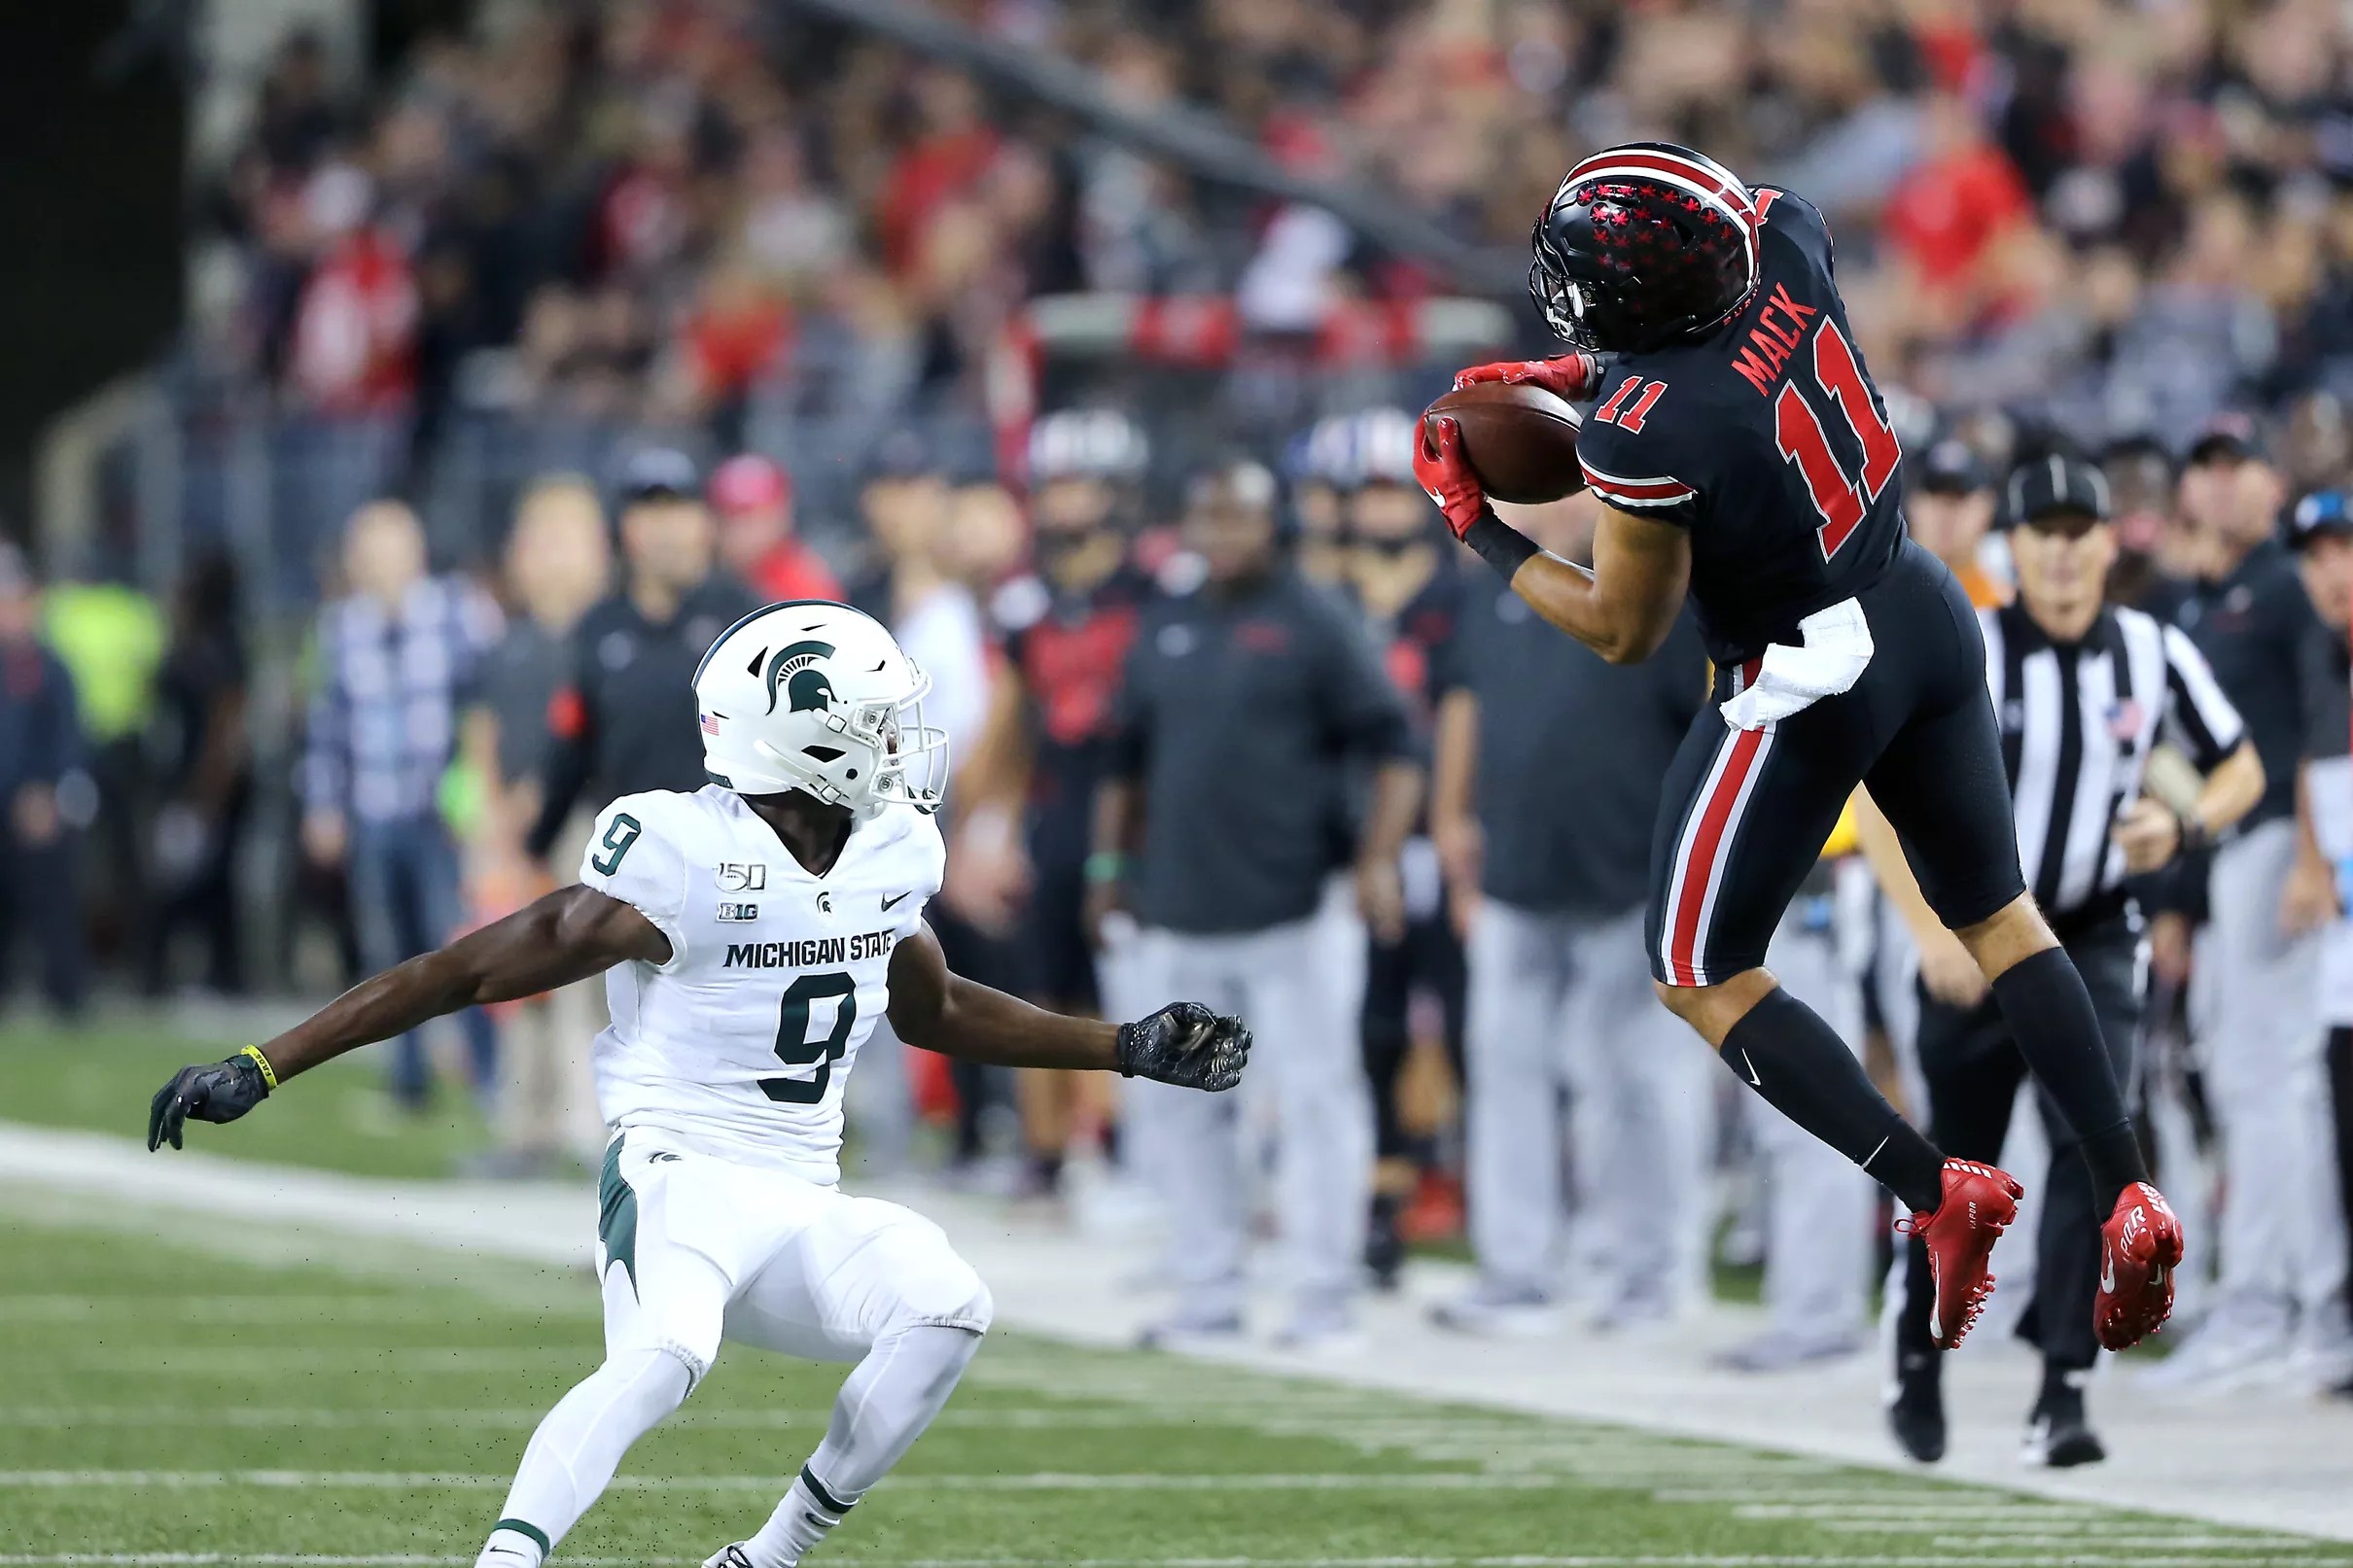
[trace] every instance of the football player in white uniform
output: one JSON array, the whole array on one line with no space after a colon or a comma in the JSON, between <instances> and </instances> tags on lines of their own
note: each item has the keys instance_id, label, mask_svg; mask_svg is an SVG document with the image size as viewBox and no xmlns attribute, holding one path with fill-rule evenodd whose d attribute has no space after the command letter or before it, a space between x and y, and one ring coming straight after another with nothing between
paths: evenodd
<instances>
[{"instance_id":1,"label":"football player in white uniform","mask_svg":"<svg viewBox=\"0 0 2353 1568\"><path fill-rule=\"evenodd\" d=\"M920 720L927 679L873 619L832 602L791 602L766 607L721 634L694 678L711 784L697 792L627 795L605 810L577 884L435 952L369 979L292 1030L214 1064L185 1068L153 1100L148 1146L181 1145L185 1120L234 1121L293 1074L468 1006L525 996L605 971L613 1024L594 1042L598 1095L613 1134L603 1165L598 1260L606 1311L607 1359L541 1421L479 1560L484 1568L535 1568L603 1491L628 1446L682 1403L728 1339L815 1359L855 1361L824 1439L763 1528L709 1559L714 1568L789 1568L806 1554L898 1460L946 1402L992 1317L990 1293L935 1225L905 1208L838 1191L843 1087L859 1048L884 1015L904 1043L972 1061L1026 1067L1108 1070L1215 1092L1239 1081L1251 1041L1239 1021L1182 1002L1124 1026L1053 1015L950 974L921 913L941 883L943 845L933 820L946 743Z\"/></svg>"}]
</instances>

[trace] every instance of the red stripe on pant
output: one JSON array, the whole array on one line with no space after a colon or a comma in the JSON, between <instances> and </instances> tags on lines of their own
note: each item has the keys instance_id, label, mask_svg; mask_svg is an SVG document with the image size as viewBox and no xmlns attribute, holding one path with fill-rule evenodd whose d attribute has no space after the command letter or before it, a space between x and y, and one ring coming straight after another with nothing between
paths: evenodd
<instances>
[{"instance_id":1,"label":"red stripe on pant","mask_svg":"<svg viewBox=\"0 0 2353 1568\"><path fill-rule=\"evenodd\" d=\"M1735 806L1748 778L1765 738L1763 730L1741 730L1734 735L1733 750L1710 794L1700 807L1695 838L1676 903L1676 920L1669 946L1669 970L1675 984L1694 987L1702 984L1698 967L1700 928L1707 889L1721 855L1728 847L1727 829Z\"/></svg>"}]
</instances>

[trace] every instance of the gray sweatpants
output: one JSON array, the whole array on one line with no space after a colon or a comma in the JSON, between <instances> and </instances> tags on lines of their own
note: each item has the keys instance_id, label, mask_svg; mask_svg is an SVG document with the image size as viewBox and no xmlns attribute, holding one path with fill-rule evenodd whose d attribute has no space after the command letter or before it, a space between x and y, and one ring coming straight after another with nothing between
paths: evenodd
<instances>
[{"instance_id":1,"label":"gray sweatpants","mask_svg":"<svg viewBox=\"0 0 2353 1568\"><path fill-rule=\"evenodd\" d=\"M1775 1331L1811 1339L1861 1334L1866 1320L1873 1238L1874 1182L1863 1170L1752 1095L1742 1094L1763 1167L1767 1196L1764 1298ZM1800 899L1784 917L1768 950L1767 964L1790 995L1811 1007L1860 1057L1863 1047L1862 956L1856 928L1869 923L1868 888L1842 866L1841 894L1826 922L1824 903Z\"/></svg>"},{"instance_id":2,"label":"gray sweatpants","mask_svg":"<svg viewBox=\"0 0 2353 1568\"><path fill-rule=\"evenodd\" d=\"M2197 1049L2222 1132L2226 1194L2220 1223L2221 1298L2241 1309L2299 1307L2307 1313L2333 1312L2346 1274L2346 1244L2331 1182L2331 1142L2320 997L2321 933L2283 937L2279 916L2281 895L2296 854L2296 824L2278 819L2257 827L2218 851L2212 871L2209 924L2197 954L2208 972L2195 1028Z\"/></svg>"},{"instance_id":3,"label":"gray sweatpants","mask_svg":"<svg viewBox=\"0 0 2353 1568\"><path fill-rule=\"evenodd\" d=\"M1569 1093L1573 1132L1570 1178L1580 1214L1590 1216L1595 1265L1606 1272L1602 1298L1655 1294L1678 1303L1697 1290L1707 1224L1706 1182L1714 1068L1686 1028L1658 1002L1649 980L1640 908L1610 918L1537 913L1488 898L1471 921L1467 948L1467 1191L1471 1238L1483 1274L1496 1288L1550 1290L1560 1264L1563 1217L1562 1092Z\"/></svg>"},{"instance_id":4,"label":"gray sweatpants","mask_svg":"<svg viewBox=\"0 0 2353 1568\"><path fill-rule=\"evenodd\" d=\"M1352 1298L1358 1286L1371 1178L1374 1132L1358 1039L1365 934L1337 889L1316 917L1248 934L1203 936L1147 927L1138 933L1132 962L1139 1001L1192 1000L1244 1017L1255 1036L1249 1070L1234 1095L1209 1096L1140 1081L1130 1086L1139 1100L1148 1099L1154 1166L1167 1198L1174 1271L1183 1316L1202 1317L1241 1311L1244 1302L1246 1249L1252 1197L1252 1130L1271 1124L1276 1148L1273 1194L1282 1272L1303 1311L1326 1311Z\"/></svg>"},{"instance_id":5,"label":"gray sweatpants","mask_svg":"<svg viewBox=\"0 0 2353 1568\"><path fill-rule=\"evenodd\" d=\"M593 1041L609 1021L604 978L596 975L518 1004L504 1025L501 1042L502 1090L496 1103L495 1130L502 1149L538 1155L567 1153L591 1170L597 1167L610 1135L599 1109L592 1066ZM594 833L595 814L583 810L570 820L552 850L551 863L567 881L574 880Z\"/></svg>"}]
</instances>

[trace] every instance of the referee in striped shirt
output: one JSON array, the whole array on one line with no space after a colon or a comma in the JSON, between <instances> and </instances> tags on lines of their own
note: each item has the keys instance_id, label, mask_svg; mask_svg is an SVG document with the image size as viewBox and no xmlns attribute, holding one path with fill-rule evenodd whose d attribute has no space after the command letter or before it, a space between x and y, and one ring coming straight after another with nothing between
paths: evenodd
<instances>
[{"instance_id":1,"label":"referee in striped shirt","mask_svg":"<svg viewBox=\"0 0 2353 1568\"><path fill-rule=\"evenodd\" d=\"M2262 796L2264 770L2239 717L2186 635L2136 610L2105 604L2106 577L2118 554L2104 479L2095 469L2056 455L2020 466L2006 486L2019 597L2012 606L1979 610L2025 879L2090 991L2119 1081L2128 1083L2145 985L2140 918L2126 889L2126 877L2159 869L2227 829ZM1972 959L1928 909L1887 832L1866 835L1876 870L1922 949L1917 1051L1933 1136L1952 1156L1988 1162L1998 1159L2025 1066ZM2043 1095L2039 1103L2054 1153L2040 1222L2036 1303L2026 1331L2044 1353L2045 1378L2026 1432L2028 1462L2059 1466L2099 1461L2105 1452L2087 1421L2082 1387L2096 1356L2090 1313L2099 1267L2099 1224L2089 1172L2056 1107ZM1897 1383L1888 1417L1900 1445L1922 1462L1940 1458L1946 1444L1939 1359L1927 1329L1932 1293L1923 1247L1914 1242L1897 1330ZM2177 809L2142 789L2152 753L2163 746L2183 752L2203 781Z\"/></svg>"}]
</instances>

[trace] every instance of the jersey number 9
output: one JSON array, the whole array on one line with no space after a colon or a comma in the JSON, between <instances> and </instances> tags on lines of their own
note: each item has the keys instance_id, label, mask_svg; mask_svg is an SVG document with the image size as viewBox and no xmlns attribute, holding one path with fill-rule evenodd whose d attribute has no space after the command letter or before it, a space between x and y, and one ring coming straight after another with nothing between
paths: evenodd
<instances>
[{"instance_id":1,"label":"jersey number 9","mask_svg":"<svg viewBox=\"0 0 2353 1568\"><path fill-rule=\"evenodd\" d=\"M773 1077L756 1080L762 1091L773 1102L807 1105L821 1102L828 1088L832 1063L842 1058L857 1017L856 981L845 972L801 975L783 994L775 1054L787 1066L800 1068L815 1063L817 1070L810 1077ZM812 1001L839 998L831 1028L823 1038L809 1039Z\"/></svg>"},{"instance_id":2,"label":"jersey number 9","mask_svg":"<svg viewBox=\"0 0 2353 1568\"><path fill-rule=\"evenodd\" d=\"M615 815L600 840L607 854L590 858L590 865L598 874L609 877L616 873L626 854L642 834L642 824L626 812Z\"/></svg>"}]
</instances>

